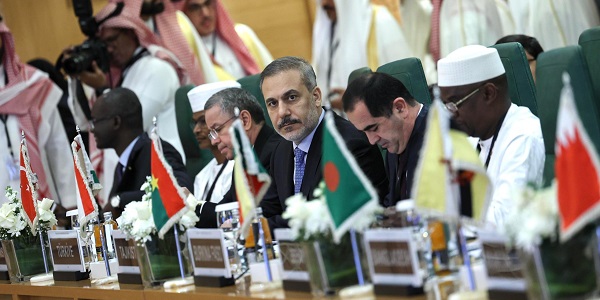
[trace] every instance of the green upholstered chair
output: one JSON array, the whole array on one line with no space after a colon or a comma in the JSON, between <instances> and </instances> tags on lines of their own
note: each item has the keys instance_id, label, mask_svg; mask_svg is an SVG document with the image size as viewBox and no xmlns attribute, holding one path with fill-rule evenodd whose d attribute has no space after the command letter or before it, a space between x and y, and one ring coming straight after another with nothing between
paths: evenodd
<instances>
[{"instance_id":1,"label":"green upholstered chair","mask_svg":"<svg viewBox=\"0 0 600 300\"><path fill-rule=\"evenodd\" d=\"M570 76L576 104L582 123L586 129L589 136L596 149L600 149L600 117L598 113L597 104L594 100L593 93L587 66L580 46L576 45L555 49L542 53L538 56L536 72L537 82L538 115L540 119L544 141L546 154L544 173L544 184L549 185L555 176L554 164L555 160L555 143L557 116L561 92L563 86L562 79L562 74L565 70Z\"/></svg>"},{"instance_id":2,"label":"green upholstered chair","mask_svg":"<svg viewBox=\"0 0 600 300\"><path fill-rule=\"evenodd\" d=\"M244 89L253 95L256 99L262 108L264 113L265 118L265 122L268 126L273 127L272 123L270 119L262 92L260 88L260 74L256 74L238 79L238 81L242 87Z\"/></svg>"},{"instance_id":3,"label":"green upholstered chair","mask_svg":"<svg viewBox=\"0 0 600 300\"><path fill-rule=\"evenodd\" d=\"M600 103L600 27L595 27L590 29L586 30L580 35L579 40L579 44L581 47L585 58L587 63L596 101Z\"/></svg>"},{"instance_id":4,"label":"green upholstered chair","mask_svg":"<svg viewBox=\"0 0 600 300\"><path fill-rule=\"evenodd\" d=\"M390 75L401 81L416 100L424 104L430 105L432 102L430 93L421 62L418 58L411 57L391 62L381 66L377 69L377 72L385 73Z\"/></svg>"},{"instance_id":5,"label":"green upholstered chair","mask_svg":"<svg viewBox=\"0 0 600 300\"><path fill-rule=\"evenodd\" d=\"M349 84L355 79L361 76L362 75L372 73L372 70L368 67L362 67L351 72L348 78L348 84Z\"/></svg>"},{"instance_id":6,"label":"green upholstered chair","mask_svg":"<svg viewBox=\"0 0 600 300\"><path fill-rule=\"evenodd\" d=\"M537 115L538 106L537 106L535 85L524 49L520 43L513 42L490 46L497 49L505 69L509 86L509 91L512 102L520 106L527 106L533 114Z\"/></svg>"},{"instance_id":7,"label":"green upholstered chair","mask_svg":"<svg viewBox=\"0 0 600 300\"><path fill-rule=\"evenodd\" d=\"M192 180L213 157L211 151L207 149L200 149L197 141L193 132L194 123L192 117L192 110L187 95L187 93L195 86L191 85L181 86L176 92L175 97L175 106L177 125L179 136L183 146L184 152L186 156L186 168L188 173Z\"/></svg>"}]
</instances>

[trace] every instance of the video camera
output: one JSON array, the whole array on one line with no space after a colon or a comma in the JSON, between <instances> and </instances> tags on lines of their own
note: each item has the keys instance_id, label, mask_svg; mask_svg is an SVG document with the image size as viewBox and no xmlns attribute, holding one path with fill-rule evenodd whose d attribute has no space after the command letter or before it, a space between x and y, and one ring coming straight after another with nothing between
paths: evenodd
<instances>
[{"instance_id":1,"label":"video camera","mask_svg":"<svg viewBox=\"0 0 600 300\"><path fill-rule=\"evenodd\" d=\"M102 20L96 21L93 15L93 8L91 0L72 0L75 14L78 18L80 28L82 33L89 38L80 45L74 47L70 57L62 62L62 67L68 75L77 74L90 69L93 61L96 61L100 69L107 73L109 69L109 57L106 44L97 37L97 33L100 25L108 19L120 14L124 5L121 1L118 3L116 8L112 13ZM59 59L59 63L62 57Z\"/></svg>"}]
</instances>

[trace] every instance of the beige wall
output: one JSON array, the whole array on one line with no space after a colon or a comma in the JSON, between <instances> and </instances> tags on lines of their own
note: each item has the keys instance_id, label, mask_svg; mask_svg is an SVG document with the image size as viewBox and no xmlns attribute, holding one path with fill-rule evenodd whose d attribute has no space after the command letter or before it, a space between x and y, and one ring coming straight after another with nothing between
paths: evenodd
<instances>
[{"instance_id":1,"label":"beige wall","mask_svg":"<svg viewBox=\"0 0 600 300\"><path fill-rule=\"evenodd\" d=\"M24 62L33 58L42 57L54 62L63 49L69 45L79 44L84 40L74 15L71 0L0 0L0 10L6 22L14 36L18 54ZM249 25L266 45L275 58L287 55L300 56L309 59L311 50L311 36L313 0L222 0L229 11L234 21ZM97 12L108 0L93 0L94 8Z\"/></svg>"}]
</instances>

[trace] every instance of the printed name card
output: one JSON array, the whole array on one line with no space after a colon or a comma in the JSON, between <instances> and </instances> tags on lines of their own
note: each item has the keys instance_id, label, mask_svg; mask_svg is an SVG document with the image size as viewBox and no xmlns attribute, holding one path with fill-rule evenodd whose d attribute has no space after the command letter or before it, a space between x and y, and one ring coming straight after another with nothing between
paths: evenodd
<instances>
[{"instance_id":1,"label":"printed name card","mask_svg":"<svg viewBox=\"0 0 600 300\"><path fill-rule=\"evenodd\" d=\"M115 244L115 249L119 266L119 273L136 274L140 274L140 272L135 245L135 240L131 239L127 239L126 235L120 230L113 230L112 234Z\"/></svg>"},{"instance_id":2,"label":"printed name card","mask_svg":"<svg viewBox=\"0 0 600 300\"><path fill-rule=\"evenodd\" d=\"M55 271L65 271L72 272L77 271L82 272L86 272L83 254L81 250L81 246L77 231L75 230L50 230L48 233L53 264Z\"/></svg>"},{"instance_id":3,"label":"printed name card","mask_svg":"<svg viewBox=\"0 0 600 300\"><path fill-rule=\"evenodd\" d=\"M279 245L280 255L283 265L283 280L305 281L309 282L309 276L304 258L304 252L301 244L293 240L292 235L292 231L289 229L275 229L274 232Z\"/></svg>"},{"instance_id":4,"label":"printed name card","mask_svg":"<svg viewBox=\"0 0 600 300\"><path fill-rule=\"evenodd\" d=\"M4 249L1 243L0 244L0 272L5 271L7 271L7 266L6 262L5 253Z\"/></svg>"},{"instance_id":5,"label":"printed name card","mask_svg":"<svg viewBox=\"0 0 600 300\"><path fill-rule=\"evenodd\" d=\"M224 277L228 278L232 277L232 273L223 232L219 229L191 229L187 231L189 249L192 259L194 267L194 276ZM237 251L237 246L236 248L231 251Z\"/></svg>"},{"instance_id":6,"label":"printed name card","mask_svg":"<svg viewBox=\"0 0 600 300\"><path fill-rule=\"evenodd\" d=\"M482 244L482 249L486 265L488 280L488 290L516 291L519 292L526 290L526 284L523 273L522 266L515 251L512 251L506 247L507 238L496 232L484 230L481 230L477 233Z\"/></svg>"},{"instance_id":7,"label":"printed name card","mask_svg":"<svg viewBox=\"0 0 600 300\"><path fill-rule=\"evenodd\" d=\"M412 237L413 233L412 228L400 228L398 229L379 229L367 230L364 234L364 246L366 250L371 276L374 284L389 285L403 285L422 286L422 276L419 270L417 248Z\"/></svg>"}]
</instances>

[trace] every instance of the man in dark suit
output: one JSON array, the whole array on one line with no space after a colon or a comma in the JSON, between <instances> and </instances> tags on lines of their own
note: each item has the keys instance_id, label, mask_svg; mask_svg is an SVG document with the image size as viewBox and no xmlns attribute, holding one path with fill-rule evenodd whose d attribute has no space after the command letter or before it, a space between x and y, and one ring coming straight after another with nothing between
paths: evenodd
<instances>
[{"instance_id":1,"label":"man in dark suit","mask_svg":"<svg viewBox=\"0 0 600 300\"><path fill-rule=\"evenodd\" d=\"M235 108L239 108L239 116L250 142L253 146L254 151L266 167L268 166L268 161L273 151L274 147L281 139L271 127L266 125L264 113L260 105L254 96L248 92L240 88L229 88L216 93L210 97L205 106L205 118L207 126L211 129L209 136L213 145L216 145L220 152L230 160L234 160L234 151L232 139L229 133L229 128L232 122L236 117L234 112ZM216 218L215 209L216 205L232 202L236 201L235 192L235 182L232 178L232 187L219 203L205 202L202 206L198 206L197 210L200 220L195 227L204 228L216 228Z\"/></svg>"},{"instance_id":2,"label":"man in dark suit","mask_svg":"<svg viewBox=\"0 0 600 300\"><path fill-rule=\"evenodd\" d=\"M119 162L115 170L114 182L110 193L111 201L104 207L104 211L112 211L115 218L119 216L127 203L134 201L140 201L144 192L140 190L141 185L146 181L146 177L151 175L150 155L151 151L151 140L143 130L142 107L136 94L127 88L116 88L101 96L96 102L91 111L91 131L94 135L98 148L102 149L113 148L119 157ZM187 173L181 157L175 148L165 141L161 141L164 156L173 169L173 173L180 186L185 187L192 191L192 182Z\"/></svg>"},{"instance_id":3,"label":"man in dark suit","mask_svg":"<svg viewBox=\"0 0 600 300\"><path fill-rule=\"evenodd\" d=\"M316 77L312 66L305 60L295 57L282 57L269 64L261 74L261 87L271 120L276 130L285 140L278 143L271 157L268 170L272 178L272 183L261 204L264 212L264 216L268 218L271 228L287 227L287 221L280 216L286 209L286 199L294 194L301 193L309 199L313 197L313 192L323 178L322 165L322 149L323 119L325 112L321 105L322 96L320 88L316 85ZM346 120L335 114L335 124L347 146L354 156L364 173L369 178L381 197L386 196L388 183L382 158L378 148L369 144L367 137Z\"/></svg>"},{"instance_id":4,"label":"man in dark suit","mask_svg":"<svg viewBox=\"0 0 600 300\"><path fill-rule=\"evenodd\" d=\"M351 82L342 98L343 107L350 121L360 130L365 132L371 144L378 144L383 148L387 149L386 166L388 177L390 181L389 192L382 204L386 207L394 206L398 201L409 198L413 182L414 171L418 162L424 135L428 108L414 99L402 82L387 74L374 72L370 74L363 75Z\"/></svg>"}]
</instances>

